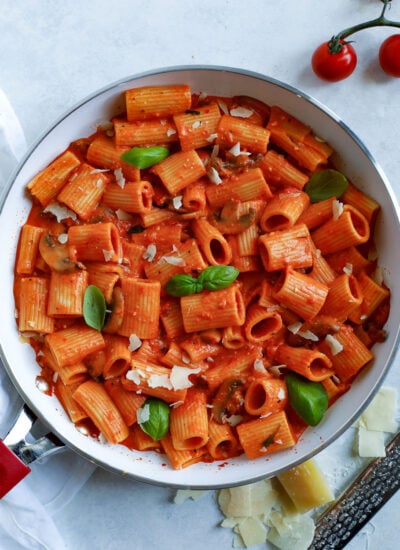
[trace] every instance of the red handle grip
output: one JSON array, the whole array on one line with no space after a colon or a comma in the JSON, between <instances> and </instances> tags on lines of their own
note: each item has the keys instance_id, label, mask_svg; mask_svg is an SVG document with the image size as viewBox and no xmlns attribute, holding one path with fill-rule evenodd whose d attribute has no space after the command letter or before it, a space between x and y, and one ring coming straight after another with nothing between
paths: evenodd
<instances>
[{"instance_id":1,"label":"red handle grip","mask_svg":"<svg viewBox=\"0 0 400 550\"><path fill-rule=\"evenodd\" d=\"M31 470L0 440L0 498L1 498L24 478Z\"/></svg>"}]
</instances>

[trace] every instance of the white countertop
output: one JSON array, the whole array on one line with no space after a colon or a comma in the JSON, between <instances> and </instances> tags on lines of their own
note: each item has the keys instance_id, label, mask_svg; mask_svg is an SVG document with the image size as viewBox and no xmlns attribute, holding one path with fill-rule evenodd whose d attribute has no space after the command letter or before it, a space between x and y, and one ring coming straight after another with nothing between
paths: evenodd
<instances>
[{"instance_id":1,"label":"white countertop","mask_svg":"<svg viewBox=\"0 0 400 550\"><path fill-rule=\"evenodd\" d=\"M168 0L92 0L88 2L73 0L2 0L0 23L0 86L13 104L29 142L34 142L43 131L66 110L94 91L124 77L147 70L175 65L207 64L243 68L265 74L290 84L328 106L358 135L379 162L400 198L400 153L400 119L399 80L386 77L379 68L377 54L381 41L396 30L388 28L368 29L354 36L358 59L357 69L351 77L339 83L329 84L317 79L310 69L310 57L316 46L348 26L378 16L382 6L380 0L337 0L333 3L310 0L245 0ZM195 502L189 501L179 506L172 503L174 491L133 482L98 469L73 500L53 517L70 550L131 548L136 550L173 549L190 545L191 550L214 548L222 550L232 548L232 531L217 527L222 518L212 491ZM392 549L400 521L400 494L394 497L347 546L347 550ZM353 434L352 428L324 452L320 463L327 464L335 456L335 464L327 473L328 478L336 487L347 483L359 465L350 452ZM400 0L394 0L387 16L400 21ZM396 385L399 379L398 367L395 363L384 385Z\"/></svg>"}]
</instances>

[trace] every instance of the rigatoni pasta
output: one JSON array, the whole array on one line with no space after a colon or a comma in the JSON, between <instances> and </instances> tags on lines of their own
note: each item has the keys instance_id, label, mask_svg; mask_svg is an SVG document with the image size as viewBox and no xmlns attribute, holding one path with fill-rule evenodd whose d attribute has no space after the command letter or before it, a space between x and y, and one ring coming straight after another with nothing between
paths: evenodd
<instances>
[{"instance_id":1,"label":"rigatoni pasta","mask_svg":"<svg viewBox=\"0 0 400 550\"><path fill-rule=\"evenodd\" d=\"M370 251L375 252L372 236L380 205L348 181L345 190L315 199L312 190L315 180L334 170L331 147L316 137L311 128L279 107L241 96L230 98L193 93L186 84L136 88L124 92L125 110L86 139L76 141L26 184L34 205L21 231L15 262L15 298L18 330L33 345L41 372L74 424L89 426L90 433L139 452L165 453L173 468L180 469L200 461L224 460L243 454L254 460L294 446L308 424L289 392L289 380L318 385L330 406L347 390L362 369L372 368L373 345L384 338L391 294ZM148 426L153 406L162 409L157 433Z\"/></svg>"}]
</instances>

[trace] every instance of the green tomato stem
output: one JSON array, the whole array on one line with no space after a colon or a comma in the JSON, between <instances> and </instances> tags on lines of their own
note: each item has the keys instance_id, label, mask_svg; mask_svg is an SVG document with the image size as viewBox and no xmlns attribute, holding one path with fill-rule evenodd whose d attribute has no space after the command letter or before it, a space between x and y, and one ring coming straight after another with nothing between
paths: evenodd
<instances>
[{"instance_id":1,"label":"green tomato stem","mask_svg":"<svg viewBox=\"0 0 400 550\"><path fill-rule=\"evenodd\" d=\"M345 29L341 31L337 34L333 36L329 42L329 49L332 54L341 52L342 45L346 38L364 29L369 28L383 26L388 26L400 28L400 22L391 20L385 17L385 13L387 8L392 0L380 0L384 3L380 16L376 18L353 26Z\"/></svg>"}]
</instances>

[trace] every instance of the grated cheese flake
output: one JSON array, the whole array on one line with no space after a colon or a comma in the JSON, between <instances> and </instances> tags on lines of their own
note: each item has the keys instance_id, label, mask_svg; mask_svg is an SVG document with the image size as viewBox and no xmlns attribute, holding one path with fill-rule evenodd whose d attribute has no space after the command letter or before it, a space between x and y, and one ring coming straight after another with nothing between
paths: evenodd
<instances>
[{"instance_id":1,"label":"grated cheese flake","mask_svg":"<svg viewBox=\"0 0 400 550\"><path fill-rule=\"evenodd\" d=\"M123 175L122 170L123 169L119 168L114 170L114 174L116 179L117 184L123 189L125 186L126 181Z\"/></svg>"},{"instance_id":2,"label":"grated cheese flake","mask_svg":"<svg viewBox=\"0 0 400 550\"><path fill-rule=\"evenodd\" d=\"M208 172L208 176L211 182L217 185L221 184L222 182L222 180L217 170L213 167L211 167Z\"/></svg>"},{"instance_id":3,"label":"grated cheese flake","mask_svg":"<svg viewBox=\"0 0 400 550\"><path fill-rule=\"evenodd\" d=\"M68 241L68 235L67 233L63 233L59 235L58 236L58 241L62 244L66 244Z\"/></svg>"},{"instance_id":4,"label":"grated cheese flake","mask_svg":"<svg viewBox=\"0 0 400 550\"><path fill-rule=\"evenodd\" d=\"M60 222L65 219L71 218L73 221L77 220L77 215L73 211L62 205L56 202L52 202L42 211L45 213L49 213L55 216L58 222Z\"/></svg>"},{"instance_id":5,"label":"grated cheese flake","mask_svg":"<svg viewBox=\"0 0 400 550\"><path fill-rule=\"evenodd\" d=\"M164 374L160 375L156 374L151 374L153 375L150 375L147 382L149 387L152 388L158 388L162 387L168 389L173 389L169 376Z\"/></svg>"},{"instance_id":6,"label":"grated cheese flake","mask_svg":"<svg viewBox=\"0 0 400 550\"><path fill-rule=\"evenodd\" d=\"M240 144L238 141L237 143L233 145L233 146L228 152L234 156L236 157L240 155L241 151L240 150Z\"/></svg>"},{"instance_id":7,"label":"grated cheese flake","mask_svg":"<svg viewBox=\"0 0 400 550\"><path fill-rule=\"evenodd\" d=\"M150 418L150 406L147 402L142 407L137 410L137 421L139 425L142 424L146 423Z\"/></svg>"},{"instance_id":8,"label":"grated cheese flake","mask_svg":"<svg viewBox=\"0 0 400 550\"><path fill-rule=\"evenodd\" d=\"M128 370L126 374L126 379L131 381L137 385L139 385L141 380L140 373L139 374L138 370Z\"/></svg>"},{"instance_id":9,"label":"grated cheese flake","mask_svg":"<svg viewBox=\"0 0 400 550\"><path fill-rule=\"evenodd\" d=\"M174 390L186 389L190 387L194 384L190 381L189 376L193 374L197 374L201 372L201 368L193 368L185 367L174 365L171 370L170 378L170 382Z\"/></svg>"},{"instance_id":10,"label":"grated cheese flake","mask_svg":"<svg viewBox=\"0 0 400 550\"><path fill-rule=\"evenodd\" d=\"M266 372L266 370L263 361L260 359L256 359L253 364L253 367L255 371L260 372Z\"/></svg>"},{"instance_id":11,"label":"grated cheese flake","mask_svg":"<svg viewBox=\"0 0 400 550\"><path fill-rule=\"evenodd\" d=\"M245 108L245 107L240 106L230 110L230 115L233 116L243 118L249 118L254 112L253 110Z\"/></svg>"},{"instance_id":12,"label":"grated cheese flake","mask_svg":"<svg viewBox=\"0 0 400 550\"><path fill-rule=\"evenodd\" d=\"M165 262L171 265L179 266L183 266L187 265L183 258L178 257L174 256L161 256L157 263L160 264Z\"/></svg>"},{"instance_id":13,"label":"grated cheese flake","mask_svg":"<svg viewBox=\"0 0 400 550\"><path fill-rule=\"evenodd\" d=\"M348 275L352 275L353 269L353 264L351 263L346 263L344 267L343 268L343 272Z\"/></svg>"},{"instance_id":14,"label":"grated cheese flake","mask_svg":"<svg viewBox=\"0 0 400 550\"><path fill-rule=\"evenodd\" d=\"M217 140L218 135L217 133L213 133L209 135L206 139L206 141L210 142L211 144L216 138Z\"/></svg>"},{"instance_id":15,"label":"grated cheese flake","mask_svg":"<svg viewBox=\"0 0 400 550\"><path fill-rule=\"evenodd\" d=\"M311 331L309 330L305 330L307 331L298 331L297 334L303 338L309 340L317 342L319 340L318 336Z\"/></svg>"},{"instance_id":16,"label":"grated cheese flake","mask_svg":"<svg viewBox=\"0 0 400 550\"><path fill-rule=\"evenodd\" d=\"M232 427L234 427L241 423L243 419L243 416L239 415L232 415L230 416L225 418L225 421Z\"/></svg>"},{"instance_id":17,"label":"grated cheese flake","mask_svg":"<svg viewBox=\"0 0 400 550\"><path fill-rule=\"evenodd\" d=\"M141 339L135 334L131 334L129 337L129 341L128 350L132 352L135 351L141 347L142 343Z\"/></svg>"},{"instance_id":18,"label":"grated cheese flake","mask_svg":"<svg viewBox=\"0 0 400 550\"><path fill-rule=\"evenodd\" d=\"M302 322L298 321L300 322L292 323L292 324L287 326L288 329L291 333L296 334L298 333L302 326Z\"/></svg>"},{"instance_id":19,"label":"grated cheese flake","mask_svg":"<svg viewBox=\"0 0 400 550\"><path fill-rule=\"evenodd\" d=\"M333 219L336 220L340 217L343 212L344 205L343 204L343 203L338 200L334 200L332 204Z\"/></svg>"},{"instance_id":20,"label":"grated cheese flake","mask_svg":"<svg viewBox=\"0 0 400 550\"><path fill-rule=\"evenodd\" d=\"M155 244L149 244L146 249L146 250L142 256L142 258L148 261L148 262L152 262L153 261L155 257L157 252L157 248Z\"/></svg>"},{"instance_id":21,"label":"grated cheese flake","mask_svg":"<svg viewBox=\"0 0 400 550\"><path fill-rule=\"evenodd\" d=\"M105 262L109 262L113 257L114 255L114 251L112 250L106 250L104 249L102 250Z\"/></svg>"},{"instance_id":22,"label":"grated cheese flake","mask_svg":"<svg viewBox=\"0 0 400 550\"><path fill-rule=\"evenodd\" d=\"M132 216L131 214L120 209L117 209L115 212L116 215L119 220L124 221L128 221L132 220Z\"/></svg>"},{"instance_id":23,"label":"grated cheese flake","mask_svg":"<svg viewBox=\"0 0 400 550\"><path fill-rule=\"evenodd\" d=\"M343 351L344 348L342 344L333 336L329 334L327 334L325 338L325 340L329 347L331 351L332 355L336 355Z\"/></svg>"},{"instance_id":24,"label":"grated cheese flake","mask_svg":"<svg viewBox=\"0 0 400 550\"><path fill-rule=\"evenodd\" d=\"M225 102L220 99L218 99L217 102L219 107L224 114L229 114L229 111L227 106Z\"/></svg>"},{"instance_id":25,"label":"grated cheese flake","mask_svg":"<svg viewBox=\"0 0 400 550\"><path fill-rule=\"evenodd\" d=\"M182 195L177 195L179 196L176 196L172 199L173 207L178 210L178 209L182 207L183 202L182 201Z\"/></svg>"}]
</instances>

